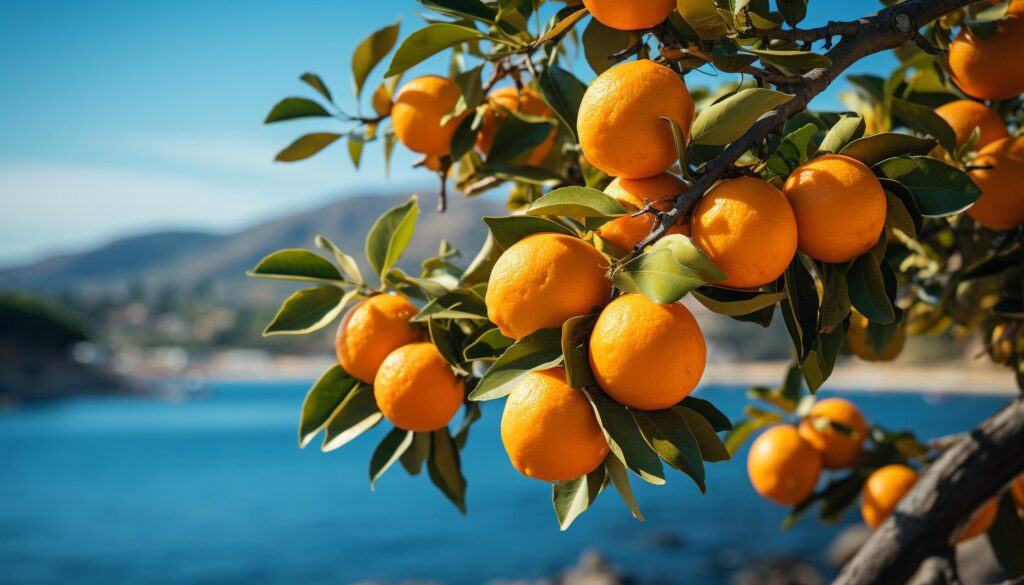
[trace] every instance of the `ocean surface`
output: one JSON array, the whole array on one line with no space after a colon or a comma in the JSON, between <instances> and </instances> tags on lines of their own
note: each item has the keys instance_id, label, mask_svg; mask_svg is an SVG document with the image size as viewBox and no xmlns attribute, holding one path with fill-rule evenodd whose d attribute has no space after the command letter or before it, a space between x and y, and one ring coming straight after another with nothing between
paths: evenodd
<instances>
[{"instance_id":1,"label":"ocean surface","mask_svg":"<svg viewBox=\"0 0 1024 585\"><path fill-rule=\"evenodd\" d=\"M611 489L566 532L559 532L550 504L550 486L519 476L509 464L499 439L500 402L488 403L463 455L469 513L463 517L430 483L425 474L411 478L396 464L371 492L367 480L369 458L385 424L340 450L323 455L315 444L299 451L295 432L306 383L215 384L208 398L179 402L121 398L85 399L31 406L0 414L0 583L6 584L286 584L424 580L456 585L548 576L576 563L583 551L596 551L642 583L729 583L732 571L762 557L801 557L827 572L824 550L844 526L858 522L855 509L837 526L823 526L809 517L785 533L778 527L787 512L756 497L745 476L745 455L708 467L708 495L703 497L688 478L674 473L661 488L632 481L647 522L636 522ZM888 427L912 429L924 438L966 430L998 410L1006 398L857 393L856 399L870 419ZM746 401L741 388L711 387L699 392L735 419Z\"/></svg>"}]
</instances>

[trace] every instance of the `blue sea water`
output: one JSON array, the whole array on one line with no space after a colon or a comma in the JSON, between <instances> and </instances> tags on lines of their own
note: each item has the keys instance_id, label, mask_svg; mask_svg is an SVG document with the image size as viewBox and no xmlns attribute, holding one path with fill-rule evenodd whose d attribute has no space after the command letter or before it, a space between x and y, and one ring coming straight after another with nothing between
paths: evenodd
<instances>
[{"instance_id":1,"label":"blue sea water","mask_svg":"<svg viewBox=\"0 0 1024 585\"><path fill-rule=\"evenodd\" d=\"M778 529L786 511L756 497L745 476L744 456L708 467L708 496L703 496L684 475L671 475L667 486L653 487L634 479L633 486L648 521L639 524L610 489L566 532L559 532L550 503L550 486L519 476L509 465L498 436L500 403L488 403L463 455L469 514L462 517L423 476L410 478L396 465L371 493L367 479L368 459L385 425L336 452L321 454L314 446L300 451L296 443L297 414L307 385L295 383L217 384L208 399L174 403L128 398L82 399L34 406L0 414L0 584L348 583L366 580L428 580L456 585L506 578L537 578L573 565L583 551L595 550L643 583L728 583L731 570L758 557L785 555L803 558L823 568L825 548L842 527L858 521L853 512L838 526L824 526L808 518L786 533ZM966 430L998 410L1005 398L857 393L857 401L872 420L892 428L911 428L924 438ZM739 388L707 388L700 392L735 419L746 400Z\"/></svg>"}]
</instances>

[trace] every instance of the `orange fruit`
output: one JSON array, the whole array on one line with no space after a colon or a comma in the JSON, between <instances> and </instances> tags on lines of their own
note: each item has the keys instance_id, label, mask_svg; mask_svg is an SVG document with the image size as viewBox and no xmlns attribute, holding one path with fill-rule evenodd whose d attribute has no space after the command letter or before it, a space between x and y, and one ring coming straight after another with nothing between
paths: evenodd
<instances>
[{"instance_id":1,"label":"orange fruit","mask_svg":"<svg viewBox=\"0 0 1024 585\"><path fill-rule=\"evenodd\" d=\"M500 108L535 116L553 118L554 114L538 93L532 89L526 87L519 93L515 87L508 87L497 90L488 96L487 101L490 106L485 112L482 121L476 144L478 149L485 154L489 153L498 130L499 122L506 115ZM531 165L539 165L550 152L554 144L556 132L553 126L551 131L543 143L534 148L527 161Z\"/></svg>"},{"instance_id":2,"label":"orange fruit","mask_svg":"<svg viewBox=\"0 0 1024 585\"><path fill-rule=\"evenodd\" d=\"M868 424L857 406L850 401L842 398L829 398L816 402L799 426L799 435L820 453L824 467L830 469L843 469L852 467L863 446L868 434ZM817 418L844 426L853 431L852 436L830 426L821 431L816 423Z\"/></svg>"},{"instance_id":3,"label":"orange fruit","mask_svg":"<svg viewBox=\"0 0 1024 585\"><path fill-rule=\"evenodd\" d=\"M1006 322L997 324L992 328L991 337L990 354L993 361L998 364L1008 364L1012 359L1016 349L1017 342L1017 338L1021 333L1015 335L1010 331L1010 327Z\"/></svg>"},{"instance_id":4,"label":"orange fruit","mask_svg":"<svg viewBox=\"0 0 1024 585\"><path fill-rule=\"evenodd\" d=\"M675 199L689 188L686 182L672 174L666 172L649 178L639 179L630 179L616 178L606 188L604 192L617 199L630 214L652 203L655 210L664 211L671 209ZM601 237L626 251L630 250L650 233L657 220L653 213L645 213L634 217L628 216L618 218L601 226L595 232ZM678 233L687 234L686 226L676 225L669 230L669 234Z\"/></svg>"},{"instance_id":5,"label":"orange fruit","mask_svg":"<svg viewBox=\"0 0 1024 585\"><path fill-rule=\"evenodd\" d=\"M966 526L959 536L958 542L964 542L987 532L994 522L998 514L998 499L991 499L972 515Z\"/></svg>"},{"instance_id":6,"label":"orange fruit","mask_svg":"<svg viewBox=\"0 0 1024 585\"><path fill-rule=\"evenodd\" d=\"M464 397L464 382L454 374L450 366L433 344L427 341L403 346L390 353L381 365L374 381L374 394L381 413L398 428L418 432L428 432L445 427L462 405Z\"/></svg>"},{"instance_id":7,"label":"orange fruit","mask_svg":"<svg viewBox=\"0 0 1024 585\"><path fill-rule=\"evenodd\" d=\"M366 383L373 383L380 365L391 352L404 345L418 341L422 338L421 332L411 327L408 321L418 313L418 309L406 297L398 295L380 294L362 301L347 311L340 324L336 334L335 347L339 364L352 376Z\"/></svg>"},{"instance_id":8,"label":"orange fruit","mask_svg":"<svg viewBox=\"0 0 1024 585\"><path fill-rule=\"evenodd\" d=\"M1013 15L1024 15L1024 0L1012 0L1008 8L1008 14Z\"/></svg>"},{"instance_id":9,"label":"orange fruit","mask_svg":"<svg viewBox=\"0 0 1024 585\"><path fill-rule=\"evenodd\" d=\"M1000 139L1010 137L1005 123L995 111L981 103L970 100L956 100L936 108L935 112L949 124L955 132L957 145L962 145L970 138L975 128L979 129L979 139L974 150L979 150L988 144Z\"/></svg>"},{"instance_id":10,"label":"orange fruit","mask_svg":"<svg viewBox=\"0 0 1024 585\"><path fill-rule=\"evenodd\" d=\"M451 112L462 93L450 79L432 75L417 78L406 83L398 92L391 110L391 122L397 138L410 150L423 154L438 156L445 156L451 153L450 143L455 130L465 115L450 120L442 126L441 119Z\"/></svg>"},{"instance_id":11,"label":"orange fruit","mask_svg":"<svg viewBox=\"0 0 1024 585\"><path fill-rule=\"evenodd\" d=\"M888 344L881 353L877 352L869 337L867 330L869 322L868 318L855 311L851 311L850 326L846 334L846 340L847 346L853 354L864 360L873 362L882 361L890 361L896 358L902 350L906 339L906 331L904 327L899 327L890 340Z\"/></svg>"},{"instance_id":12,"label":"orange fruit","mask_svg":"<svg viewBox=\"0 0 1024 585\"><path fill-rule=\"evenodd\" d=\"M810 161L797 168L786 181L784 191L792 206L796 218L799 250L818 260L831 263L844 263L865 253L877 242L883 229L887 210L886 196L880 182L867 166L852 157L828 154Z\"/></svg>"},{"instance_id":13,"label":"orange fruit","mask_svg":"<svg viewBox=\"0 0 1024 585\"><path fill-rule=\"evenodd\" d=\"M514 467L525 476L545 481L564 481L582 476L596 469L604 460L609 448L591 405L582 392L567 385L563 367L531 372L524 376L516 383L505 404L501 422L501 437L508 455Z\"/></svg>"},{"instance_id":14,"label":"orange fruit","mask_svg":"<svg viewBox=\"0 0 1024 585\"><path fill-rule=\"evenodd\" d=\"M979 224L994 230L1007 230L1024 224L1024 192L1021 188L1024 183L1024 138L1008 138L991 143L981 150L973 162L974 166L990 166L994 168L973 170L970 176L982 192L981 196L966 212Z\"/></svg>"},{"instance_id":15,"label":"orange fruit","mask_svg":"<svg viewBox=\"0 0 1024 585\"><path fill-rule=\"evenodd\" d=\"M622 30L636 30L650 28L664 21L674 9L676 5L675 0L583 0L583 3L592 15L602 24L611 28Z\"/></svg>"},{"instance_id":16,"label":"orange fruit","mask_svg":"<svg viewBox=\"0 0 1024 585\"><path fill-rule=\"evenodd\" d=\"M948 56L949 69L955 83L965 93L975 98L999 100L1012 98L1024 91L1024 60L1016 57L1024 53L1024 17L1019 14L1024 8L1016 8L1013 15L1000 22L995 32L985 38L974 35L965 26L950 45Z\"/></svg>"},{"instance_id":17,"label":"orange fruit","mask_svg":"<svg viewBox=\"0 0 1024 585\"><path fill-rule=\"evenodd\" d=\"M737 288L754 288L773 282L784 272L792 260L797 248L798 237L796 217L785 195L769 183L753 177L742 177L721 182L707 193L696 206L690 223L693 240L726 275L727 279L719 284Z\"/></svg>"},{"instance_id":18,"label":"orange fruit","mask_svg":"<svg viewBox=\"0 0 1024 585\"><path fill-rule=\"evenodd\" d=\"M872 529L878 528L893 512L902 498L911 490L918 478L916 471L905 465L894 464L882 467L871 474L865 483L861 495L861 510L864 521Z\"/></svg>"},{"instance_id":19,"label":"orange fruit","mask_svg":"<svg viewBox=\"0 0 1024 585\"><path fill-rule=\"evenodd\" d=\"M662 117L670 118L678 123L687 139L695 111L695 106L685 83L673 70L645 59L625 62L610 68L595 79L586 90L579 109L577 124L579 143L586 158L591 164L609 175L633 179L651 177L665 171L679 159L670 126Z\"/></svg>"},{"instance_id":20,"label":"orange fruit","mask_svg":"<svg viewBox=\"0 0 1024 585\"><path fill-rule=\"evenodd\" d=\"M1020 476L1011 486L1011 494L1019 507L1024 508L1024 476Z\"/></svg>"},{"instance_id":21,"label":"orange fruit","mask_svg":"<svg viewBox=\"0 0 1024 585\"><path fill-rule=\"evenodd\" d=\"M503 335L517 340L542 328L560 327L570 317L582 315L607 302L612 287L605 275L610 263L591 245L575 237L553 233L538 233L523 239L505 250L493 267L488 285L485 299L489 319L498 326Z\"/></svg>"},{"instance_id":22,"label":"orange fruit","mask_svg":"<svg viewBox=\"0 0 1024 585\"><path fill-rule=\"evenodd\" d=\"M691 393L701 379L706 363L706 344L698 323L690 311L680 303L664 305L658 304L639 294L628 294L617 298L604 308L594 325L589 344L589 360L598 385L612 398L623 405L640 410L664 409L676 404Z\"/></svg>"},{"instance_id":23,"label":"orange fruit","mask_svg":"<svg viewBox=\"0 0 1024 585\"><path fill-rule=\"evenodd\" d=\"M748 453L747 466L748 475L754 488L762 497L783 506L793 506L808 498L813 492L818 482L822 467L821 457L815 449L801 437L796 427L789 425L778 425L768 429L753 442Z\"/></svg>"}]
</instances>

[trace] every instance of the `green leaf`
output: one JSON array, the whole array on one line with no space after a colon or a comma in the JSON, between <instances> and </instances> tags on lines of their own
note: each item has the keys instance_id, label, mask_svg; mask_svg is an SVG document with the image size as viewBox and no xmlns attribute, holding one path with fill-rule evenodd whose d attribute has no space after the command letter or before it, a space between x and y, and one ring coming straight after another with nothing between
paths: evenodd
<instances>
[{"instance_id":1,"label":"green leaf","mask_svg":"<svg viewBox=\"0 0 1024 585\"><path fill-rule=\"evenodd\" d=\"M825 330L840 326L849 313L851 306L847 281L844 267L830 264L822 263L819 267L823 288L820 312L820 329Z\"/></svg>"},{"instance_id":2,"label":"green leaf","mask_svg":"<svg viewBox=\"0 0 1024 585\"><path fill-rule=\"evenodd\" d=\"M440 13L455 17L464 17L488 23L493 23L497 17L497 12L495 8L478 0L417 0L425 7Z\"/></svg>"},{"instance_id":3,"label":"green leaf","mask_svg":"<svg viewBox=\"0 0 1024 585\"><path fill-rule=\"evenodd\" d=\"M479 110L472 116L467 116L460 121L452 137L451 144L451 152L452 160L457 161L462 160L465 155L473 151L482 125L483 115L483 111Z\"/></svg>"},{"instance_id":4,"label":"green leaf","mask_svg":"<svg viewBox=\"0 0 1024 585\"><path fill-rule=\"evenodd\" d=\"M827 333L820 333L815 336L814 345L807 357L801 364L801 370L811 393L814 394L821 387L831 374L844 337L844 331L840 326Z\"/></svg>"},{"instance_id":5,"label":"green leaf","mask_svg":"<svg viewBox=\"0 0 1024 585\"><path fill-rule=\"evenodd\" d=\"M743 291L736 291L729 289L713 289L718 293L725 296L730 300L715 299L699 291L693 291L694 297L703 305L714 313L733 317L746 315L773 305L787 298L787 294L783 292L775 293L762 293Z\"/></svg>"},{"instance_id":6,"label":"green leaf","mask_svg":"<svg viewBox=\"0 0 1024 585\"><path fill-rule=\"evenodd\" d=\"M895 314L891 300L895 295L896 282L895 277L887 263L880 264L871 254L865 254L855 259L849 269L847 275L850 298L853 305L859 312L873 322L884 324L891 323L895 318ZM883 270L882 266L886 266L887 270Z\"/></svg>"},{"instance_id":7,"label":"green leaf","mask_svg":"<svg viewBox=\"0 0 1024 585\"><path fill-rule=\"evenodd\" d=\"M552 487L553 491L553 505L559 522L560 530L565 531L580 514L587 510L602 490L606 479L605 468L601 466L588 474L572 480L555 482Z\"/></svg>"},{"instance_id":8,"label":"green leaf","mask_svg":"<svg viewBox=\"0 0 1024 585\"><path fill-rule=\"evenodd\" d=\"M753 55L739 53L739 46L735 41L726 36L721 38L714 45L711 56L713 65L721 71L729 73L739 73L757 61L757 57Z\"/></svg>"},{"instance_id":9,"label":"green leaf","mask_svg":"<svg viewBox=\"0 0 1024 585\"><path fill-rule=\"evenodd\" d=\"M757 55L764 64L771 65L789 73L804 72L819 68L831 66L831 61L827 56L807 51L791 50L745 49L745 51Z\"/></svg>"},{"instance_id":10,"label":"green leaf","mask_svg":"<svg viewBox=\"0 0 1024 585\"><path fill-rule=\"evenodd\" d=\"M314 384L307 394L302 404L299 429L299 442L300 448L306 447L324 427L332 416L359 382L351 376L339 365L335 364L322 375Z\"/></svg>"},{"instance_id":11,"label":"green leaf","mask_svg":"<svg viewBox=\"0 0 1024 585\"><path fill-rule=\"evenodd\" d=\"M612 218L624 216L628 213L622 206L617 199L601 191L587 187L571 186L553 190L533 202L526 210L526 214L530 216L546 215L551 216L564 216L594 218Z\"/></svg>"},{"instance_id":12,"label":"green leaf","mask_svg":"<svg viewBox=\"0 0 1024 585\"><path fill-rule=\"evenodd\" d=\"M447 292L441 296L432 300L420 310L418 314L411 319L412 322L424 322L430 319L465 319L486 321L487 309L483 298L470 288L459 288Z\"/></svg>"},{"instance_id":13,"label":"green leaf","mask_svg":"<svg viewBox=\"0 0 1024 585\"><path fill-rule=\"evenodd\" d=\"M605 458L604 467L606 472L616 490L631 512L634 518L642 522L644 521L644 517L634 497L626 469L618 457L613 455Z\"/></svg>"},{"instance_id":14,"label":"green leaf","mask_svg":"<svg viewBox=\"0 0 1024 585\"><path fill-rule=\"evenodd\" d=\"M738 423L735 427L726 437L725 444L729 452L734 456L738 452L749 437L754 433L763 427L779 423L783 420L779 414L772 412L768 412L755 417L744 420Z\"/></svg>"},{"instance_id":15,"label":"green leaf","mask_svg":"<svg viewBox=\"0 0 1024 585\"><path fill-rule=\"evenodd\" d=\"M615 402L600 392L587 391L583 392L591 403L612 453L632 471L644 480L655 485L661 485L665 483L663 466L658 456L647 443L629 409Z\"/></svg>"},{"instance_id":16,"label":"green leaf","mask_svg":"<svg viewBox=\"0 0 1024 585\"><path fill-rule=\"evenodd\" d=\"M441 123L445 124L452 118L458 117L469 110L477 108L483 101L485 97L482 85L482 72L484 64L481 64L456 76L454 81L460 92L460 97L451 113L442 118ZM461 159L461 154L457 155L453 153L453 160Z\"/></svg>"},{"instance_id":17,"label":"green leaf","mask_svg":"<svg viewBox=\"0 0 1024 585\"><path fill-rule=\"evenodd\" d=\"M433 23L415 32L403 41L395 53L384 77L390 77L400 74L432 56L453 46L472 40L484 38L483 34L474 28L450 23Z\"/></svg>"},{"instance_id":18,"label":"green leaf","mask_svg":"<svg viewBox=\"0 0 1024 585\"><path fill-rule=\"evenodd\" d=\"M812 348L816 332L819 303L818 293L812 276L804 266L799 257L796 257L784 274L787 298L782 304L782 313L789 332L794 344L799 360L803 361Z\"/></svg>"},{"instance_id":19,"label":"green leaf","mask_svg":"<svg viewBox=\"0 0 1024 585\"><path fill-rule=\"evenodd\" d=\"M724 280L724 275L688 237L678 234L674 234L661 239L648 251L625 263L613 275L612 280L615 285L625 292L640 293L656 303L667 304L675 302L693 290L708 283Z\"/></svg>"},{"instance_id":20,"label":"green leaf","mask_svg":"<svg viewBox=\"0 0 1024 585\"><path fill-rule=\"evenodd\" d=\"M306 83L316 90L316 91L330 102L334 102L332 96L327 86L319 76L313 73L307 72L300 76L300 80Z\"/></svg>"},{"instance_id":21,"label":"green leaf","mask_svg":"<svg viewBox=\"0 0 1024 585\"><path fill-rule=\"evenodd\" d=\"M511 392L514 384L518 379L532 371L547 369L555 366L562 362L561 330L557 328L544 328L526 336L509 347L491 366L469 396L469 400L478 401L491 400L505 396Z\"/></svg>"},{"instance_id":22,"label":"green leaf","mask_svg":"<svg viewBox=\"0 0 1024 585\"><path fill-rule=\"evenodd\" d=\"M634 32L620 30L609 27L592 18L584 30L582 37L582 42L585 59L595 73L599 75L619 62L622 58L612 58L612 55L631 48L639 38Z\"/></svg>"},{"instance_id":23,"label":"green leaf","mask_svg":"<svg viewBox=\"0 0 1024 585\"><path fill-rule=\"evenodd\" d=\"M696 439L690 430L685 420L676 412L670 409L647 411L632 411L634 416L646 441L662 459L672 467L691 477L697 485L702 494L706 494L705 472L700 450Z\"/></svg>"},{"instance_id":24,"label":"green leaf","mask_svg":"<svg viewBox=\"0 0 1024 585\"><path fill-rule=\"evenodd\" d=\"M894 307L895 318L891 323L883 324L869 321L866 328L867 337L875 352L880 355L883 354L886 349L897 334L903 325L903 319L904 311L898 307Z\"/></svg>"},{"instance_id":25,"label":"green leaf","mask_svg":"<svg viewBox=\"0 0 1024 585\"><path fill-rule=\"evenodd\" d=\"M379 423L383 416L376 403L372 386L364 384L358 384L346 397L342 403L332 415L325 428L325 437L321 449L324 453L341 447Z\"/></svg>"},{"instance_id":26,"label":"green leaf","mask_svg":"<svg viewBox=\"0 0 1024 585\"><path fill-rule=\"evenodd\" d=\"M514 340L508 338L501 334L500 330L496 328L485 329L478 337L468 339L464 351L464 359L468 361L484 359L492 360L498 357L510 346L514 343Z\"/></svg>"},{"instance_id":27,"label":"green leaf","mask_svg":"<svg viewBox=\"0 0 1024 585\"><path fill-rule=\"evenodd\" d=\"M793 27L805 18L807 9L808 0L777 0L778 7L786 23Z\"/></svg>"},{"instance_id":28,"label":"green leaf","mask_svg":"<svg viewBox=\"0 0 1024 585\"><path fill-rule=\"evenodd\" d=\"M564 358L567 383L571 388L580 389L596 383L590 364L588 347L589 335L598 316L593 314L571 317L562 325L561 345Z\"/></svg>"},{"instance_id":29,"label":"green leaf","mask_svg":"<svg viewBox=\"0 0 1024 585\"><path fill-rule=\"evenodd\" d=\"M778 147L766 163L766 169L774 176L785 178L807 160L807 150L811 139L817 131L817 125L809 123L785 136Z\"/></svg>"},{"instance_id":30,"label":"green leaf","mask_svg":"<svg viewBox=\"0 0 1024 585\"><path fill-rule=\"evenodd\" d=\"M431 438L431 452L428 461L428 472L432 481L442 492L464 515L466 512L465 499L466 481L461 471L459 452L451 436L447 427L432 432Z\"/></svg>"},{"instance_id":31,"label":"green leaf","mask_svg":"<svg viewBox=\"0 0 1024 585\"><path fill-rule=\"evenodd\" d=\"M546 68L538 80L541 95L554 112L563 125L571 134L574 140L578 139L576 126L580 104L587 86L569 72L556 65L552 65Z\"/></svg>"},{"instance_id":32,"label":"green leaf","mask_svg":"<svg viewBox=\"0 0 1024 585\"><path fill-rule=\"evenodd\" d=\"M864 135L865 127L865 123L862 117L856 116L844 116L829 130L818 148L818 153L838 153L848 144Z\"/></svg>"},{"instance_id":33,"label":"green leaf","mask_svg":"<svg viewBox=\"0 0 1024 585\"><path fill-rule=\"evenodd\" d=\"M463 336L461 330L456 327L450 328L443 323L447 321L440 319L429 319L427 323L429 336L431 341L445 360L459 375L466 376L470 373L462 367L461 343Z\"/></svg>"},{"instance_id":34,"label":"green leaf","mask_svg":"<svg viewBox=\"0 0 1024 585\"><path fill-rule=\"evenodd\" d=\"M360 133L355 131L348 134L347 149L354 167L358 170L361 160L361 158L365 143L365 137Z\"/></svg>"},{"instance_id":35,"label":"green leaf","mask_svg":"<svg viewBox=\"0 0 1024 585\"><path fill-rule=\"evenodd\" d=\"M1000 499L999 508L996 519L987 534L992 550L1008 579L1018 579L1024 575L1024 555L1020 555L1021 545L1024 540L1024 523L1018 514L1017 506L1009 494L1003 494Z\"/></svg>"},{"instance_id":36,"label":"green leaf","mask_svg":"<svg viewBox=\"0 0 1024 585\"><path fill-rule=\"evenodd\" d=\"M388 210L375 221L367 236L366 243L366 256L371 266L380 277L383 282L384 277L405 250L413 235L417 218L419 213L418 200L414 194L406 203Z\"/></svg>"},{"instance_id":37,"label":"green leaf","mask_svg":"<svg viewBox=\"0 0 1024 585\"><path fill-rule=\"evenodd\" d=\"M380 478L405 452L413 443L414 432L393 428L384 438L371 456L369 476L370 480L371 490L375 488L375 484Z\"/></svg>"},{"instance_id":38,"label":"green leaf","mask_svg":"<svg viewBox=\"0 0 1024 585\"><path fill-rule=\"evenodd\" d=\"M916 238L918 233L916 223L913 217L901 199L890 191L886 190L887 208L886 225L890 227L901 231L912 238Z\"/></svg>"},{"instance_id":39,"label":"green leaf","mask_svg":"<svg viewBox=\"0 0 1024 585\"><path fill-rule=\"evenodd\" d=\"M500 120L495 137L486 159L486 167L507 164L530 152L545 141L555 128L550 121L527 121L511 113Z\"/></svg>"},{"instance_id":40,"label":"green leaf","mask_svg":"<svg viewBox=\"0 0 1024 585\"><path fill-rule=\"evenodd\" d=\"M791 100L794 96L772 90L759 88L748 88L704 109L697 117L691 128L691 144L702 145L724 145L732 142L744 134L762 115Z\"/></svg>"},{"instance_id":41,"label":"green leaf","mask_svg":"<svg viewBox=\"0 0 1024 585\"><path fill-rule=\"evenodd\" d=\"M873 166L882 161L897 156L912 154L928 154L936 145L936 140L897 133L880 133L862 137L848 143L839 153L859 160L868 166Z\"/></svg>"},{"instance_id":42,"label":"green leaf","mask_svg":"<svg viewBox=\"0 0 1024 585\"><path fill-rule=\"evenodd\" d=\"M430 450L430 438L431 434L426 432L416 432L411 434L413 434L412 445L403 452L400 459L402 465L409 474L414 476L419 474L422 468L423 464L429 456Z\"/></svg>"},{"instance_id":43,"label":"green leaf","mask_svg":"<svg viewBox=\"0 0 1024 585\"><path fill-rule=\"evenodd\" d=\"M929 217L941 217L962 212L972 205L981 195L981 191L964 171L931 157L917 156L891 158L879 163L878 167L888 178L896 180L908 188L913 195L922 215Z\"/></svg>"},{"instance_id":44,"label":"green leaf","mask_svg":"<svg viewBox=\"0 0 1024 585\"><path fill-rule=\"evenodd\" d=\"M360 96L365 82L371 72L391 50L398 38L400 23L396 22L395 24L379 29L360 42L352 54L352 68L354 89L357 100ZM387 77L393 75L389 73Z\"/></svg>"},{"instance_id":45,"label":"green leaf","mask_svg":"<svg viewBox=\"0 0 1024 585\"><path fill-rule=\"evenodd\" d=\"M325 132L307 134L297 139L276 155L275 161L282 162L294 162L308 158L316 154L341 137L341 134Z\"/></svg>"},{"instance_id":46,"label":"green leaf","mask_svg":"<svg viewBox=\"0 0 1024 585\"><path fill-rule=\"evenodd\" d=\"M687 163L686 148L687 137L684 135L683 131L678 122L673 119L664 116L660 116L662 120L669 124L673 137L680 169L684 176L692 179L691 172Z\"/></svg>"},{"instance_id":47,"label":"green leaf","mask_svg":"<svg viewBox=\"0 0 1024 585\"><path fill-rule=\"evenodd\" d=\"M569 9L576 9L558 20L557 19L562 16L564 9L560 11L553 18L552 22L558 21L551 26L539 37L532 43L535 47L554 39L572 28L572 27L590 13L581 5L574 7L566 7Z\"/></svg>"},{"instance_id":48,"label":"green leaf","mask_svg":"<svg viewBox=\"0 0 1024 585\"><path fill-rule=\"evenodd\" d=\"M931 108L894 97L891 102L892 111L906 126L920 133L929 135L937 139L942 146L950 153L954 152L956 148L956 135L950 125Z\"/></svg>"},{"instance_id":49,"label":"green leaf","mask_svg":"<svg viewBox=\"0 0 1024 585\"><path fill-rule=\"evenodd\" d=\"M713 0L677 0L677 10L684 20L702 40L709 41L719 39L728 33L728 26L725 20L718 11L716 4Z\"/></svg>"},{"instance_id":50,"label":"green leaf","mask_svg":"<svg viewBox=\"0 0 1024 585\"><path fill-rule=\"evenodd\" d=\"M335 244L329 239L321 235L316 235L314 242L317 247L323 250L331 252L344 273L351 281L357 284L363 284L363 278L357 262L352 256L346 254Z\"/></svg>"},{"instance_id":51,"label":"green leaf","mask_svg":"<svg viewBox=\"0 0 1024 585\"><path fill-rule=\"evenodd\" d=\"M344 292L336 286L319 286L298 291L287 298L270 324L265 329L262 335L267 336L275 334L303 334L318 330L332 321L344 308L343 298Z\"/></svg>"},{"instance_id":52,"label":"green leaf","mask_svg":"<svg viewBox=\"0 0 1024 585\"><path fill-rule=\"evenodd\" d=\"M469 432L472 424L481 418L482 414L480 405L478 403L470 402L465 404L465 413L457 429L453 439L457 448L461 451L468 440Z\"/></svg>"},{"instance_id":53,"label":"green leaf","mask_svg":"<svg viewBox=\"0 0 1024 585\"><path fill-rule=\"evenodd\" d=\"M309 117L331 117L330 113L318 103L305 98L293 97L282 99L278 104L276 104L263 122L267 124L283 121Z\"/></svg>"},{"instance_id":54,"label":"green leaf","mask_svg":"<svg viewBox=\"0 0 1024 585\"><path fill-rule=\"evenodd\" d=\"M707 462L718 462L730 459L730 454L709 421L701 414L684 406L676 406L671 409L677 414L681 416L696 440L703 460Z\"/></svg>"},{"instance_id":55,"label":"green leaf","mask_svg":"<svg viewBox=\"0 0 1024 585\"><path fill-rule=\"evenodd\" d=\"M303 249L285 249L272 253L261 260L247 275L257 277L303 281L314 281L345 282L335 266L322 257Z\"/></svg>"},{"instance_id":56,"label":"green leaf","mask_svg":"<svg viewBox=\"0 0 1024 585\"><path fill-rule=\"evenodd\" d=\"M693 396L688 396L679 404L696 412L709 422L715 432L729 431L733 428L731 421L709 401Z\"/></svg>"}]
</instances>

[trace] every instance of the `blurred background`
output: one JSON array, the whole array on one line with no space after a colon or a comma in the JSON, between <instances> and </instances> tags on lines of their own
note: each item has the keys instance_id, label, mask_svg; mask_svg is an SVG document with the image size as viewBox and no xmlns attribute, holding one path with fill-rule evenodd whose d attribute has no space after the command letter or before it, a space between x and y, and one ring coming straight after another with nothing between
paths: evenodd
<instances>
[{"instance_id":1,"label":"blurred background","mask_svg":"<svg viewBox=\"0 0 1024 585\"><path fill-rule=\"evenodd\" d=\"M615 498L604 497L566 533L559 533L549 503L549 486L522 478L508 465L496 431L501 406L488 404L465 454L469 515L462 518L425 479L389 474L372 495L365 478L373 437L327 455L295 445L299 406L311 381L334 361L329 329L310 336L262 338L260 332L291 288L288 284L248 281L243 273L271 250L309 246L318 232L357 252L374 217L416 192L433 198L434 175L410 168L413 156L399 148L386 178L380 142L368 144L358 173L340 144L297 166L271 162L300 131L335 130L323 121L261 126L264 115L282 96L310 94L297 78L307 70L324 76L342 107L352 112L350 52L368 33L401 18L403 38L422 21L414 0L266 2L0 2L0 290L0 583L112 583L481 582L628 578L645 583L821 583L832 575L846 539L858 536L856 513L832 527L808 520L783 533L778 527L786 512L756 497L746 478L742 457L711 467L706 498L681 475L659 490L634 484L648 522L638 524ZM976 339L912 338L899 363L874 369L842 362L826 393L854 393L869 419L896 428L910 428L925 438L969 429L999 408L1014 385L1009 373L989 366ZM709 340L709 373L700 392L734 418L742 414L745 387L778 384L785 372L789 345L780 322L764 331L702 311L693 307ZM418 266L446 237L470 259L486 235L480 216L502 213L505 192L456 201L444 216L425 210L403 268ZM874 0L811 1L807 25L850 19L878 10ZM845 111L842 94L852 87L841 80L811 104L816 110ZM850 73L885 72L895 60L882 54L862 61ZM694 72L687 83L712 88L733 78ZM445 61L433 58L413 73L445 71ZM594 76L581 59L574 72L587 82Z\"/></svg>"}]
</instances>

